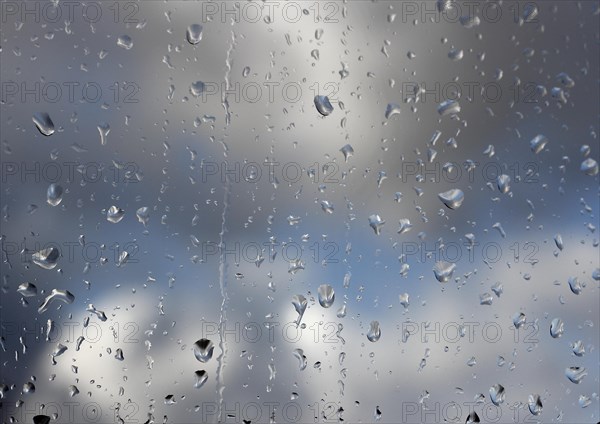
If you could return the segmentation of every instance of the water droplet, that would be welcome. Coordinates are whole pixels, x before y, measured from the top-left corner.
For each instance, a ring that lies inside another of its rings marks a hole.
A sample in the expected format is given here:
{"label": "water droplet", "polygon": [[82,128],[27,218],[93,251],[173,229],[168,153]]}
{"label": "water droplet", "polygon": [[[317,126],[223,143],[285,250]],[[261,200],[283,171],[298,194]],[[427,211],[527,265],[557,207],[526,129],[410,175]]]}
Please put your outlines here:
{"label": "water droplet", "polygon": [[530,147],[533,153],[538,154],[543,150],[548,142],[548,139],[543,135],[536,135],[530,142]]}
{"label": "water droplet", "polygon": [[58,259],[60,255],[60,251],[55,247],[48,247],[37,252],[32,255],[32,261],[37,265],[45,269],[50,270],[55,268],[57,264]]}
{"label": "water droplet", "polygon": [[55,183],[51,183],[47,190],[47,203],[52,206],[56,206],[60,204],[62,200],[63,188],[59,185]]}
{"label": "water droplet", "polygon": [[556,318],[551,321],[550,332],[551,336],[554,338],[559,338],[563,335],[564,331],[564,325],[563,321],[559,318]]}
{"label": "water droplet", "polygon": [[213,342],[207,339],[203,338],[195,342],[193,346],[193,351],[195,356],[198,361],[205,363],[211,359],[213,354],[214,346]]}
{"label": "water droplet", "polygon": [[40,133],[46,136],[50,136],[55,132],[54,125],[48,113],[42,112],[38,112],[34,114],[32,119]]}
{"label": "water droplet", "polygon": [[106,145],[107,143],[108,134],[110,133],[110,125],[107,123],[103,122],[98,125],[97,128],[99,132],[101,145]]}
{"label": "water droplet", "polygon": [[332,106],[328,97],[323,95],[318,95],[314,97],[314,103],[318,111],[321,115],[326,116],[330,115],[333,111],[333,106]]}
{"label": "water droplet", "polygon": [[583,342],[580,340],[578,340],[573,343],[572,343],[571,347],[574,355],[581,357],[585,354],[585,348]]}
{"label": "water droplet", "polygon": [[456,264],[443,261],[440,261],[435,264],[433,271],[436,278],[438,282],[447,282],[452,276],[456,266]]}
{"label": "water droplet", "polygon": [[587,372],[585,368],[581,367],[568,367],[570,368],[566,368],[565,373],[566,377],[573,383],[575,384],[579,384],[587,374]]}
{"label": "water droplet", "polygon": [[53,289],[49,295],[45,299],[38,309],[38,313],[43,313],[48,310],[51,304],[56,300],[60,301],[67,304],[70,304],[74,302],[75,298],[73,294],[67,290]]}
{"label": "water droplet", "polygon": [[335,295],[334,290],[331,285],[325,284],[321,284],[318,289],[318,299],[321,306],[325,308],[329,308],[333,304],[335,299]]}
{"label": "water droplet", "polygon": [[299,325],[305,311],[307,307],[307,300],[304,296],[299,294],[300,295],[294,295],[292,299],[292,303],[295,309],[298,314],[298,317],[295,324]]}
{"label": "water droplet", "polygon": [[577,277],[571,277],[568,279],[568,283],[571,290],[574,294],[578,295],[580,294],[582,290],[582,286],[580,282]]}
{"label": "water droplet", "polygon": [[480,305],[492,305],[493,299],[492,295],[491,294],[486,292],[480,295]]}
{"label": "water droplet", "polygon": [[581,164],[580,170],[587,175],[591,176],[595,176],[598,174],[599,170],[599,166],[597,162],[597,161],[592,158],[586,158]]}
{"label": "water droplet", "polygon": [[198,24],[191,24],[187,29],[186,34],[186,38],[189,43],[193,45],[198,44],[202,39],[203,32],[203,28],[202,25]]}
{"label": "water droplet", "polygon": [[337,317],[339,318],[343,318],[345,317],[347,312],[346,311],[346,304],[343,304],[338,310],[336,314]]}
{"label": "water droplet", "polygon": [[42,415],[37,415],[33,417],[33,424],[50,424],[51,418],[50,416]]}
{"label": "water droplet", "polygon": [[73,397],[80,393],[78,389],[75,385],[70,385],[68,388],[68,393],[70,397]]}
{"label": "water droplet", "polygon": [[194,388],[198,389],[202,387],[206,382],[208,379],[208,375],[206,371],[204,370],[198,370],[196,371],[195,372],[195,377]]}
{"label": "water droplet", "polygon": [[498,406],[504,402],[505,398],[505,390],[503,386],[499,384],[496,384],[489,389],[490,397],[491,400],[494,405]]}
{"label": "water droplet", "polygon": [[298,360],[299,362],[299,370],[302,371],[307,367],[307,359],[305,355],[304,354],[303,350],[298,348],[299,349],[294,349],[293,354]]}
{"label": "water droplet", "polygon": [[399,105],[395,103],[389,103],[386,108],[385,113],[385,118],[388,119],[395,115],[400,115],[401,111],[400,105]]}
{"label": "water droplet", "polygon": [[195,81],[197,82],[192,83],[190,87],[190,93],[195,97],[199,97],[204,92],[205,86],[204,82],[200,81]]}
{"label": "water droplet", "polygon": [[116,206],[112,205],[107,212],[107,221],[111,222],[112,223],[116,223],[120,222],[123,218],[125,213],[125,211]]}
{"label": "water droplet", "polygon": [[528,398],[528,403],[529,411],[534,415],[540,415],[542,411],[543,407],[540,396],[537,394],[531,394]]}
{"label": "water droplet", "polygon": [[518,313],[513,316],[513,323],[515,327],[517,329],[522,327],[526,322],[526,316],[525,314],[521,312],[522,313]]}
{"label": "water droplet", "polygon": [[381,332],[378,321],[372,321],[370,324],[370,328],[367,334],[367,339],[371,342],[376,342],[380,339],[381,335]]}
{"label": "water droplet", "polygon": [[24,297],[32,297],[37,295],[37,287],[33,284],[28,282],[24,282],[18,286],[17,292]]}
{"label": "water droplet", "polygon": [[409,305],[409,295],[408,293],[404,293],[399,295],[400,304],[405,308],[407,308]]}
{"label": "water droplet", "polygon": [[375,214],[374,214],[368,217],[368,219],[370,227],[373,229],[376,235],[380,235],[382,226],[385,224],[385,220],[384,222],[379,215]]}
{"label": "water droplet", "polygon": [[458,208],[462,205],[464,198],[464,193],[459,189],[452,189],[445,192],[438,194],[438,198],[444,203],[446,207],[453,210]]}
{"label": "water droplet", "polygon": [[35,393],[36,388],[34,384],[31,382],[26,382],[23,386],[22,390],[23,394],[30,394]]}
{"label": "water droplet", "polygon": [[342,152],[346,163],[347,161],[348,163],[348,159],[353,156],[354,152],[354,151],[351,145],[349,144],[345,144],[340,150],[340,152]]}
{"label": "water droplet", "polygon": [[399,221],[399,225],[398,234],[403,234],[409,231],[412,227],[412,225],[409,219],[400,219]]}
{"label": "water droplet", "polygon": [[556,234],[554,238],[555,243],[558,249],[562,251],[564,247],[564,245],[562,237],[560,234]]}
{"label": "water droplet", "polygon": [[464,52],[462,49],[458,49],[454,48],[449,51],[448,56],[451,60],[456,61],[457,61],[461,60],[464,56]]}
{"label": "water droplet", "polygon": [[142,207],[136,210],[136,216],[139,222],[146,226],[149,220],[150,214],[150,209],[147,207]]}
{"label": "water droplet", "polygon": [[504,174],[497,176],[497,186],[500,192],[504,194],[510,191],[510,184],[511,180],[509,176],[505,174]]}
{"label": "water droplet", "polygon": [[447,100],[441,103],[440,103],[437,109],[438,113],[442,116],[445,116],[451,114],[456,114],[460,113],[461,109],[460,104],[455,100]]}
{"label": "water droplet", "polygon": [[127,50],[131,49],[133,46],[133,42],[130,36],[126,35],[122,35],[118,37],[117,41],[117,45]]}
{"label": "water droplet", "polygon": [[480,423],[480,419],[476,412],[475,411],[471,411],[473,412],[470,412],[466,419],[465,424],[469,424]]}

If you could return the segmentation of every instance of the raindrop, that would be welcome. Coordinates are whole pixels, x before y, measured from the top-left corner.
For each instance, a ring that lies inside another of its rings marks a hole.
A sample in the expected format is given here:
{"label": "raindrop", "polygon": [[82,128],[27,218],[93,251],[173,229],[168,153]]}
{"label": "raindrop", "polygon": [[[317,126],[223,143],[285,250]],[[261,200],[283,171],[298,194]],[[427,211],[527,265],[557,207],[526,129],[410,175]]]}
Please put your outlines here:
{"label": "raindrop", "polygon": [[202,39],[203,32],[203,28],[202,25],[198,24],[191,24],[187,29],[186,34],[186,38],[189,43],[193,45],[198,44]]}
{"label": "raindrop", "polygon": [[437,110],[438,112],[441,116],[445,116],[451,114],[456,114],[460,113],[461,109],[460,104],[455,100],[447,100],[441,103],[440,103]]}
{"label": "raindrop", "polygon": [[582,290],[582,286],[577,277],[569,277],[568,282],[570,289],[574,294],[578,295],[580,294]]}
{"label": "raindrop", "polygon": [[340,150],[340,152],[342,152],[346,163],[347,161],[348,163],[348,159],[353,156],[354,152],[354,151],[351,145],[349,144],[345,144]]}
{"label": "raindrop", "polygon": [[321,115],[326,116],[330,115],[333,111],[333,106],[332,106],[328,97],[323,95],[317,95],[314,99],[314,103],[318,111]]}
{"label": "raindrop", "polygon": [[44,112],[38,112],[34,114],[32,119],[40,133],[46,136],[49,136],[55,133],[54,125],[48,113]]}
{"label": "raindrop", "polygon": [[202,387],[206,382],[208,379],[208,375],[206,371],[204,370],[198,370],[196,371],[195,372],[195,377],[194,388],[198,389]]}
{"label": "raindrop", "polygon": [[459,189],[451,189],[451,190],[438,194],[438,198],[450,209],[455,209],[459,208],[462,204],[464,199],[464,193]]}
{"label": "raindrop", "polygon": [[37,252],[32,255],[32,261],[37,265],[45,269],[50,270],[55,268],[57,264],[58,259],[60,255],[58,248],[54,247],[48,247]]}
{"label": "raindrop", "polygon": [[452,276],[456,266],[456,264],[443,261],[440,261],[435,264],[433,271],[436,278],[438,282],[442,282],[444,283],[448,281]]}
{"label": "raindrop", "polygon": [[112,205],[107,212],[107,220],[112,223],[117,223],[121,221],[123,219],[125,211],[116,206]]}
{"label": "raindrop", "polygon": [[335,299],[335,295],[334,290],[331,285],[325,284],[321,284],[318,289],[318,299],[321,306],[325,308],[329,308],[333,304]]}
{"label": "raindrop", "polygon": [[511,180],[509,176],[505,174],[504,174],[497,176],[497,186],[500,192],[504,194],[510,191],[510,184]]}
{"label": "raindrop", "polygon": [[214,346],[213,342],[207,339],[203,338],[195,342],[193,346],[193,351],[195,356],[198,361],[205,363],[211,359],[213,354]]}
{"label": "raindrop", "polygon": [[370,324],[370,328],[367,334],[367,339],[371,342],[376,342],[380,339],[381,335],[381,332],[378,321],[372,321]]}
{"label": "raindrop", "polygon": [[67,304],[70,304],[74,302],[75,298],[73,294],[67,290],[53,289],[49,295],[45,299],[38,309],[38,313],[43,313],[48,310],[50,304],[57,300]]}
{"label": "raindrop", "polygon": [[305,355],[304,354],[303,350],[298,348],[299,349],[294,349],[293,354],[298,360],[299,362],[299,370],[302,371],[307,367],[307,359]]}
{"label": "raindrop", "polygon": [[379,215],[374,214],[368,217],[368,219],[370,227],[373,229],[376,235],[380,235],[382,226],[385,224],[385,220],[384,222]]}
{"label": "raindrop", "polygon": [[494,405],[498,406],[504,402],[505,398],[505,390],[503,386],[499,384],[495,384],[497,385],[492,386],[489,391],[491,400]]}
{"label": "raindrop", "polygon": [[545,136],[541,135],[536,135],[530,142],[530,147],[532,151],[536,154],[539,154],[545,147],[548,142],[548,140]]}
{"label": "raindrop", "polygon": [[401,111],[400,105],[399,105],[395,103],[389,103],[386,108],[385,113],[385,118],[388,119],[395,115],[400,115]]}
{"label": "raindrop", "polygon": [[570,368],[566,368],[565,373],[566,377],[573,383],[575,384],[579,384],[587,374],[587,372],[585,368],[581,367],[568,367]]}
{"label": "raindrop", "polygon": [[133,42],[130,36],[126,35],[122,35],[118,37],[117,41],[117,45],[127,50],[131,49],[133,46]]}
{"label": "raindrop", "polygon": [[540,397],[538,394],[531,394],[528,398],[528,403],[529,411],[534,415],[540,415],[542,411],[543,407]]}
{"label": "raindrop", "polygon": [[62,200],[63,188],[59,185],[55,183],[51,183],[47,190],[47,203],[52,206],[56,206],[60,204]]}
{"label": "raindrop", "polygon": [[564,331],[564,325],[563,321],[559,318],[556,318],[551,321],[550,332],[551,336],[554,338],[559,338],[563,335]]}
{"label": "raindrop", "polygon": [[18,286],[17,292],[24,297],[32,297],[37,295],[37,287],[33,284],[28,282],[24,282]]}
{"label": "raindrop", "polygon": [[580,170],[587,175],[591,176],[595,176],[598,174],[599,170],[599,166],[597,162],[597,161],[592,158],[586,158],[581,164]]}

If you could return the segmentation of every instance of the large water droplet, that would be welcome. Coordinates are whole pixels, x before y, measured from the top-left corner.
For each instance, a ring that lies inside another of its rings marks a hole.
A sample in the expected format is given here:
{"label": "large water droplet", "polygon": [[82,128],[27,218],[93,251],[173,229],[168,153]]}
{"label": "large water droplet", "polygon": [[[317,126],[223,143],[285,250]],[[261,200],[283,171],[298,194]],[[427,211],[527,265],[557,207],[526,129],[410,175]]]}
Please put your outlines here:
{"label": "large water droplet", "polygon": [[579,384],[587,374],[586,368],[582,367],[568,367],[570,368],[566,368],[565,373],[566,377],[572,382],[576,384]]}
{"label": "large water droplet", "polygon": [[437,110],[438,112],[441,116],[445,116],[451,114],[455,114],[460,113],[461,109],[460,104],[455,100],[447,100],[441,103],[440,103]]}
{"label": "large water droplet", "polygon": [[325,308],[329,308],[333,304],[335,299],[335,295],[334,290],[331,285],[325,284],[321,284],[318,289],[318,299],[321,306]]}
{"label": "large water droplet", "polygon": [[491,400],[494,405],[498,406],[504,402],[505,398],[505,390],[503,386],[499,384],[496,384],[489,389],[490,397]]}
{"label": "large water droplet", "polygon": [[444,283],[448,281],[452,276],[456,266],[456,264],[443,261],[438,261],[435,265],[433,269],[434,275],[438,282],[442,282]]}
{"label": "large water droplet", "polygon": [[597,161],[592,158],[587,158],[581,163],[580,170],[587,175],[592,176],[594,176],[598,174],[599,170],[599,166],[597,162]]}
{"label": "large water droplet", "polygon": [[400,115],[401,111],[400,105],[399,105],[395,103],[389,103],[386,108],[385,113],[385,118],[388,119],[395,115]]}
{"label": "large water droplet", "polygon": [[58,259],[60,255],[60,251],[55,247],[48,247],[37,252],[32,255],[32,261],[37,265],[45,269],[50,270],[56,267]]}
{"label": "large water droplet", "polygon": [[530,147],[532,151],[536,154],[540,153],[545,147],[548,142],[548,139],[543,135],[536,135],[530,142]]}
{"label": "large water droplet", "polygon": [[378,235],[381,233],[381,229],[385,222],[386,221],[382,220],[380,216],[376,214],[372,214],[368,219],[370,227],[374,230],[375,234]]}
{"label": "large water droplet", "polygon": [[51,183],[47,190],[47,203],[52,206],[56,206],[60,204],[62,200],[63,188],[59,185],[55,183]]}
{"label": "large water droplet", "polygon": [[342,152],[344,156],[345,162],[348,162],[348,159],[353,156],[354,152],[354,151],[351,145],[349,144],[345,144],[340,150],[340,152]]}
{"label": "large water droplet", "polygon": [[379,322],[377,321],[371,321],[369,330],[367,334],[367,339],[371,342],[376,342],[380,339],[381,335],[381,331],[380,329]]}
{"label": "large water droplet", "polygon": [[146,226],[149,220],[150,214],[150,209],[147,207],[140,207],[136,212],[136,216],[139,222]]}
{"label": "large water droplet", "polygon": [[530,412],[534,415],[540,415],[543,409],[543,407],[540,396],[537,394],[531,394],[528,398],[528,407]]}
{"label": "large water droplet", "polygon": [[208,375],[206,371],[204,370],[198,370],[196,371],[195,372],[195,377],[194,388],[198,389],[202,387],[206,382],[208,379]]}
{"label": "large water droplet", "polygon": [[568,279],[568,283],[571,290],[574,294],[578,295],[581,293],[582,289],[582,285],[578,279],[577,277],[571,277]]}
{"label": "large water droplet", "polygon": [[126,35],[122,35],[118,37],[117,41],[117,45],[127,50],[131,49],[133,46],[133,42],[130,36]]}
{"label": "large water droplet", "polygon": [[445,192],[438,194],[438,198],[444,203],[444,205],[450,209],[455,209],[459,208],[462,204],[464,200],[464,193],[459,189],[452,189]]}
{"label": "large water droplet", "polygon": [[213,342],[207,339],[203,338],[194,343],[193,347],[193,351],[195,356],[198,361],[205,363],[211,359],[213,354],[214,346]]}
{"label": "large water droplet", "polygon": [[116,223],[120,222],[123,218],[125,213],[125,211],[116,206],[112,205],[107,212],[107,220],[112,223]]}
{"label": "large water droplet", "polygon": [[38,313],[43,313],[48,310],[48,309],[53,302],[57,300],[67,304],[74,303],[75,297],[70,291],[66,290],[53,289],[49,295],[45,299],[38,309]]}
{"label": "large water droplet", "polygon": [[37,287],[33,284],[28,282],[24,282],[18,286],[17,292],[24,297],[32,297],[37,295]]}
{"label": "large water droplet", "polygon": [[292,303],[295,309],[298,314],[298,317],[295,324],[299,325],[305,311],[307,307],[307,300],[304,296],[299,294],[300,295],[294,295],[292,299]]}
{"label": "large water droplet", "polygon": [[550,332],[551,336],[554,338],[558,338],[562,336],[564,332],[564,325],[563,321],[559,318],[556,318],[551,321]]}
{"label": "large water droplet", "polygon": [[299,370],[302,371],[307,367],[307,359],[302,349],[296,348],[298,349],[294,349],[293,354],[298,360],[299,362]]}
{"label": "large water droplet", "polygon": [[34,114],[32,119],[40,133],[46,136],[52,135],[55,131],[53,122],[50,117],[48,113],[44,112],[38,112]]}
{"label": "large water droplet", "polygon": [[186,35],[187,40],[190,44],[194,45],[199,43],[202,39],[203,32],[203,28],[202,25],[198,24],[192,24],[187,28]]}
{"label": "large water droplet", "polygon": [[497,176],[497,186],[500,192],[504,194],[510,191],[510,184],[511,180],[509,176],[505,174],[504,174]]}
{"label": "large water droplet", "polygon": [[314,103],[318,111],[321,115],[326,116],[330,115],[333,111],[333,106],[332,106],[328,97],[323,95],[318,95],[314,97]]}

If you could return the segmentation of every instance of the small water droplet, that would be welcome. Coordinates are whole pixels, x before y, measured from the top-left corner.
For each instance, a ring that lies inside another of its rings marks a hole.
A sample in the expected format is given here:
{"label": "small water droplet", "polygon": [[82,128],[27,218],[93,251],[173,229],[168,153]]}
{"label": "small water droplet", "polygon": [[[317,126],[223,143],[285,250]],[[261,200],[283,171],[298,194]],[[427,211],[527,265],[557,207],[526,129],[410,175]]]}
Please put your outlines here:
{"label": "small water droplet", "polygon": [[48,247],[37,252],[32,255],[32,261],[37,265],[45,269],[50,270],[55,268],[57,264],[58,259],[60,255],[60,251],[55,247]]}
{"label": "small water droplet", "polygon": [[564,325],[563,321],[559,318],[556,318],[551,321],[550,332],[551,336],[554,338],[559,338],[563,335],[564,331]]}
{"label": "small water droplet", "polygon": [[106,216],[108,221],[112,223],[119,223],[123,218],[124,217],[125,211],[116,206],[112,205],[109,209]]}
{"label": "small water droplet", "polygon": [[206,382],[208,379],[208,375],[206,371],[204,370],[198,370],[196,371],[195,372],[195,377],[194,388],[198,389],[202,387]]}
{"label": "small water droplet", "polygon": [[126,35],[122,35],[118,37],[117,41],[117,45],[127,50],[131,49],[133,46],[133,42],[130,36]]}
{"label": "small water droplet", "polygon": [[579,384],[587,374],[587,372],[585,368],[581,367],[568,367],[570,368],[566,368],[565,373],[566,377],[573,383],[575,384]]}
{"label": "small water droplet", "polygon": [[464,193],[459,189],[452,189],[445,192],[438,194],[438,198],[443,202],[446,207],[453,210],[459,208],[462,204],[464,200]]}

